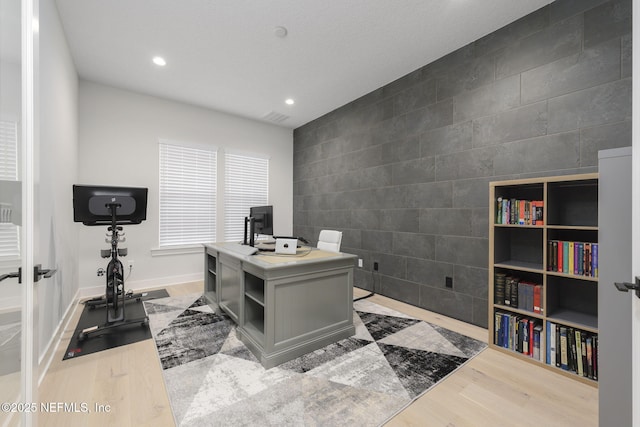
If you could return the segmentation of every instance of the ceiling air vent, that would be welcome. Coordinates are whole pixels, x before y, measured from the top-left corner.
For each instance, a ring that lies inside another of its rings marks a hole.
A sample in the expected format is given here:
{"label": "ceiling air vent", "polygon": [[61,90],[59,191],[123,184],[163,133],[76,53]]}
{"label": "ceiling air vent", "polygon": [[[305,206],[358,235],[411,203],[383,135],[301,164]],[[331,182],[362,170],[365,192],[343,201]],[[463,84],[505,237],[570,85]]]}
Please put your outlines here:
{"label": "ceiling air vent", "polygon": [[280,123],[288,119],[290,117],[289,116],[273,111],[264,116],[263,119],[276,123]]}

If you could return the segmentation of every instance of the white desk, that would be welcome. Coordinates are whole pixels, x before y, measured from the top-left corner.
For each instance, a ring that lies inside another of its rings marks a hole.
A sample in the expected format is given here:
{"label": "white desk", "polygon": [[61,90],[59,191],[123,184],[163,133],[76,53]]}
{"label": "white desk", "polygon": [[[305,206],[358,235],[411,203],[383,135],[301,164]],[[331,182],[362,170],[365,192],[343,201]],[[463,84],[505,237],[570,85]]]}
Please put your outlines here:
{"label": "white desk", "polygon": [[210,305],[222,308],[238,325],[237,336],[254,354],[267,369],[355,334],[353,322],[353,273],[357,257],[351,254],[326,252],[321,250],[304,248],[298,250],[299,256],[285,256],[269,253],[246,256],[232,250],[234,243],[216,243],[205,245],[205,295]]}

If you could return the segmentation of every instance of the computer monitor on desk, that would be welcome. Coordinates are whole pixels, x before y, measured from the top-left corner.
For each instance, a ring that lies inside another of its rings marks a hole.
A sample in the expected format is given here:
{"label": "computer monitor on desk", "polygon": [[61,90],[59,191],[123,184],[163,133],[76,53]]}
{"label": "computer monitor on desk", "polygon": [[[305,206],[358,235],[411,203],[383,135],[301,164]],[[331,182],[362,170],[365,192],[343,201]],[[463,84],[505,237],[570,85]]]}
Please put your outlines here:
{"label": "computer monitor on desk", "polygon": [[250,209],[250,217],[254,218],[254,230],[255,234],[269,235],[273,235],[273,207],[270,205],[266,206],[252,207]]}
{"label": "computer monitor on desk", "polygon": [[255,234],[269,235],[273,235],[273,207],[270,205],[266,206],[251,207],[250,210],[249,216],[245,218],[244,239],[242,244],[254,246],[255,238]]}

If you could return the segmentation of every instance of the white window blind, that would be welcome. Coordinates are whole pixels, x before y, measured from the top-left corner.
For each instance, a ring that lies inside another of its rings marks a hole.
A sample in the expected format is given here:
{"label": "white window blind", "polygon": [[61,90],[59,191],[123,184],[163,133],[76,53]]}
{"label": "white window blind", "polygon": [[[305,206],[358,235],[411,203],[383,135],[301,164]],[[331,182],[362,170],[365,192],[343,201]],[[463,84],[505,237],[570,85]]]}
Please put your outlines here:
{"label": "white window blind", "polygon": [[215,149],[206,147],[195,147],[162,141],[160,141],[160,192],[159,196],[160,212],[160,221],[159,247],[196,244],[216,241],[217,154]]}
{"label": "white window blind", "polygon": [[[0,180],[14,181],[18,181],[17,132],[17,123],[14,121],[0,120]],[[20,255],[19,232],[18,227],[10,222],[14,214],[14,209],[9,200],[0,200],[0,258],[18,258]]]}
{"label": "white window blind", "polygon": [[225,241],[238,241],[243,239],[244,233],[244,218],[249,216],[250,207],[268,205],[269,173],[269,159],[262,156],[225,152]]}

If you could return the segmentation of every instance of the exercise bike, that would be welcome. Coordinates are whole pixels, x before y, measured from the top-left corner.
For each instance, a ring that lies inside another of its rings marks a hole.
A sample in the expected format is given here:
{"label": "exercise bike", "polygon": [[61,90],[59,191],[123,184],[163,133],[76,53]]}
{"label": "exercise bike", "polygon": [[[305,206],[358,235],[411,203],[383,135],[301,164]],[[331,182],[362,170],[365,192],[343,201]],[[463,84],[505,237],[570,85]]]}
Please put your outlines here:
{"label": "exercise bike", "polygon": [[[78,335],[78,340],[83,341],[91,336],[100,335],[106,330],[137,323],[144,327],[148,326],[149,321],[147,316],[128,319],[125,314],[126,303],[135,301],[140,304],[143,294],[125,291],[124,267],[119,258],[127,255],[127,248],[118,248],[118,244],[125,241],[123,228],[120,224],[136,224],[141,222],[146,214],[146,189],[144,189],[144,214],[142,219],[138,218],[133,221],[129,218],[135,211],[138,204],[133,196],[120,194],[124,189],[126,193],[131,193],[131,189],[127,188],[74,186],[74,221],[78,216],[76,209],[77,205],[81,205],[83,198],[89,207],[90,220],[80,221],[87,225],[104,225],[107,217],[110,217],[110,224],[107,229],[107,237],[105,241],[110,243],[110,249],[101,249],[101,257],[110,259],[105,271],[106,281],[106,288],[104,296],[91,299],[85,302],[90,310],[100,307],[106,307],[106,320],[104,324],[83,329]],[[101,194],[109,189],[112,194]],[[82,192],[93,194],[88,196]]]}

